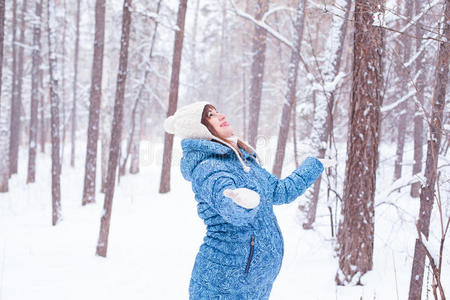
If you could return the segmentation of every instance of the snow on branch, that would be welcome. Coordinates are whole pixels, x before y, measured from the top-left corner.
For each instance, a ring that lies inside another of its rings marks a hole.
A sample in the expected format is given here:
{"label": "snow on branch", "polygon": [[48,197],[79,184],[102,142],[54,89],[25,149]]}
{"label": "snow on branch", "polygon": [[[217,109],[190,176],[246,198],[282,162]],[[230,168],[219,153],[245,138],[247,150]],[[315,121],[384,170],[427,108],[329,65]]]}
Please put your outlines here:
{"label": "snow on branch", "polygon": [[427,41],[421,45],[421,48],[408,60],[404,65],[405,67],[409,67],[425,50],[426,49],[430,46],[433,41],[429,40]]}
{"label": "snow on branch", "polygon": [[438,267],[435,262],[440,260],[438,258],[431,253],[432,249],[429,242],[420,230],[419,225],[420,224],[416,223],[416,226],[418,234],[418,239],[424,250],[426,254],[426,255],[429,259],[435,279],[441,295],[442,299],[445,299],[445,295],[443,298],[444,293],[441,282],[440,275],[440,266]]}
{"label": "snow on branch", "polygon": [[237,8],[233,0],[231,1],[230,1],[233,7],[234,11],[237,15],[242,17],[265,29],[266,31],[279,40],[292,49],[295,49],[294,45],[286,38],[283,36],[278,32],[261,20],[257,20],[252,16],[248,14]]}
{"label": "snow on branch", "polygon": [[294,45],[286,38],[280,33],[264,22],[260,20],[257,20],[252,16],[248,14],[237,8],[236,3],[235,5],[234,0],[231,0],[230,2],[233,8],[233,12],[237,15],[241,17],[250,21],[256,25],[262,28],[267,32],[291,49],[297,52],[298,56],[304,67],[307,73],[311,73],[309,68],[305,61]]}
{"label": "snow on branch", "polygon": [[386,112],[396,107],[416,94],[416,90],[412,90],[406,95],[401,98],[395,102],[389,105],[385,106],[382,107],[381,110],[382,113]]}
{"label": "snow on branch", "polygon": [[164,27],[165,27],[174,31],[178,31],[180,30],[177,26],[176,24],[165,24],[165,22],[163,22],[162,17],[161,15],[153,12],[148,12],[142,11],[135,9],[130,9],[130,12],[133,14],[137,14],[150,19]]}
{"label": "snow on branch", "polygon": [[411,19],[411,21],[406,24],[403,28],[399,30],[400,31],[391,38],[397,38],[400,33],[404,33],[411,25],[417,25],[416,23],[430,10],[435,6],[443,1],[441,0],[434,0],[434,1],[430,3],[429,2],[427,7],[425,4],[425,6],[422,12],[421,12],[417,15]]}
{"label": "snow on branch", "polygon": [[295,13],[295,9],[291,8],[292,7],[281,6],[277,6],[269,10],[265,13],[264,14],[261,20],[263,22],[272,14],[279,11],[285,10],[290,11],[294,13]]}
{"label": "snow on branch", "polygon": [[313,92],[315,90],[322,91],[326,92],[331,93],[335,91],[342,80],[344,78],[347,76],[347,73],[343,72],[341,72],[337,75],[336,75],[332,81],[326,81],[325,80],[324,85],[318,83],[314,83],[313,87],[312,88]]}

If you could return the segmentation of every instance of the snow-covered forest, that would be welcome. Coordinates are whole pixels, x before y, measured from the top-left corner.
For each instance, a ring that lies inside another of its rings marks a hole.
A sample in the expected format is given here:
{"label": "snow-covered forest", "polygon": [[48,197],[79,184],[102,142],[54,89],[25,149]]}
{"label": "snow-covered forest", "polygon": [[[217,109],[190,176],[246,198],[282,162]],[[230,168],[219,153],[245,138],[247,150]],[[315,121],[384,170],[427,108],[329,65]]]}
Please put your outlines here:
{"label": "snow-covered forest", "polygon": [[187,299],[193,263],[207,229],[197,214],[197,205],[191,183],[185,180],[180,172],[181,139],[164,131],[163,122],[182,106],[198,101],[208,101],[224,114],[237,136],[255,148],[266,169],[281,179],[291,174],[307,156],[335,160],[337,164],[327,167],[316,182],[291,204],[273,206],[284,238],[284,256],[281,270],[273,286],[270,299],[450,299],[450,173],[450,0],[60,0],[0,0],[0,300],[57,299]]}

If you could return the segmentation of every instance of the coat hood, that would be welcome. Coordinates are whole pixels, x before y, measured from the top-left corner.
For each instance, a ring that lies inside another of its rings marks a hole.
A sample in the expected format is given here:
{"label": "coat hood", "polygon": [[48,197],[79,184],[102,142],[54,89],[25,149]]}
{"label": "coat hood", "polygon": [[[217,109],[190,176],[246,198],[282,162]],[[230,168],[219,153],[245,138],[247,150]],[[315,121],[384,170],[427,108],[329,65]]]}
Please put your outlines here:
{"label": "coat hood", "polygon": [[[222,156],[220,157],[232,156],[230,157],[236,156],[233,150],[229,147],[217,142],[211,140],[199,139],[184,139],[181,141],[181,145],[183,153],[180,164],[181,171],[184,178],[189,181],[192,181],[192,173],[196,166],[206,159],[210,157],[215,157]],[[242,154],[244,159],[251,157],[258,158],[255,153],[251,154],[240,148],[239,149]]]}

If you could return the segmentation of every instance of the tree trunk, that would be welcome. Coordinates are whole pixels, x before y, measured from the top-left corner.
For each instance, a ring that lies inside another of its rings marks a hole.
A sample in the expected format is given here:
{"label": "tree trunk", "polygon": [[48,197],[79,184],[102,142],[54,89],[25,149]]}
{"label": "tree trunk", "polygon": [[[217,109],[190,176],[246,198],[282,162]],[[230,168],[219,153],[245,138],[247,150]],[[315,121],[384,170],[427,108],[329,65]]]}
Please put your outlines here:
{"label": "tree trunk", "polygon": [[227,1],[222,1],[222,20],[221,29],[219,57],[219,66],[217,80],[216,89],[216,93],[215,101],[218,107],[224,107],[225,103],[224,102],[224,84],[225,86],[224,77],[224,64],[227,60],[227,55],[228,51],[226,50],[227,46],[226,44],[227,22]]}
{"label": "tree trunk", "polygon": [[[247,88],[246,75],[247,71],[245,66],[242,66],[242,109],[243,113],[242,118],[242,127],[243,139],[247,141],[248,139],[248,126],[247,119],[248,121],[247,104]],[[248,45],[247,39],[245,35],[241,35],[242,39],[241,41],[243,49],[247,49],[247,43]],[[245,12],[248,13],[249,0],[246,0],[246,7]]]}
{"label": "tree trunk", "polygon": [[[39,104],[39,110],[40,114],[39,127],[39,134],[41,150],[41,153],[45,153],[46,134],[45,121],[45,116],[44,93],[40,93]],[[42,91],[44,89],[43,84],[43,80],[44,74],[43,76],[43,71],[42,68],[39,72],[40,87]],[[43,63],[42,53],[41,52],[40,61],[41,66]]]}
{"label": "tree trunk", "polygon": [[95,30],[94,53],[92,71],[92,76],[90,96],[89,121],[87,139],[87,145],[85,167],[85,174],[82,205],[95,202],[96,170],[98,137],[99,133],[99,117],[102,92],[103,55],[104,47],[105,17],[105,0],[96,0],[96,6],[95,13],[96,21]]}
{"label": "tree trunk", "polygon": [[[438,160],[440,146],[442,133],[442,124],[443,113],[445,106],[445,99],[448,80],[450,52],[450,45],[444,41],[450,41],[450,0],[445,1],[444,22],[443,36],[442,41],[439,46],[438,60],[436,66],[436,74],[433,97],[432,113],[430,123],[430,136],[427,145],[427,156],[425,170],[425,176],[426,180],[425,185],[422,186],[420,194],[420,207],[418,219],[418,224],[420,232],[428,239],[430,222],[434,199]],[[415,245],[409,292],[409,300],[421,299],[425,258],[425,252],[417,237]]]}
{"label": "tree trunk", "polygon": [[[9,166],[10,176],[17,173],[18,165],[18,152],[20,136],[20,124],[21,92],[18,86],[21,86],[23,69],[23,47],[19,46],[19,50],[17,53],[16,46],[17,41],[16,36],[17,19],[16,15],[17,5],[16,0],[13,0],[13,13],[12,28],[13,32],[12,36],[13,38],[12,42],[13,62],[12,64],[13,74],[11,109],[10,128],[10,142],[9,156],[10,168]],[[20,42],[22,46],[24,41],[22,38],[24,33],[24,11],[26,6],[26,0],[24,0],[24,4],[22,12],[22,17]]]}
{"label": "tree trunk", "polygon": [[57,77],[55,73],[58,70],[57,67],[55,37],[54,27],[56,23],[55,18],[55,5],[54,0],[48,0],[47,4],[48,24],[48,37],[49,59],[50,89],[51,113],[51,123],[52,163],[52,225],[56,225],[61,219],[60,178],[61,167],[60,162],[59,111],[59,105],[58,84]]}
{"label": "tree trunk", "polygon": [[[344,8],[335,11],[333,16],[330,35],[327,40],[327,57],[332,58],[325,61],[323,74],[325,82],[333,82],[338,74],[344,54],[344,46],[347,29],[347,22],[351,7],[351,0],[339,1],[339,5]],[[333,127],[333,119],[332,110],[334,106],[336,87],[335,90],[325,94],[321,93],[318,94],[313,124],[314,129],[312,137],[312,141],[317,149],[317,157],[321,159],[325,157]],[[315,221],[321,182],[321,177],[319,177],[314,184],[312,193],[308,205],[306,221],[302,226],[306,229],[312,229],[312,226]]]}
{"label": "tree trunk", "polygon": [[140,148],[140,144],[142,133],[143,127],[144,113],[144,109],[140,108],[139,116],[138,129],[134,132],[133,142],[131,150],[130,175],[131,174],[135,174],[139,173],[139,166]]}
{"label": "tree trunk", "polygon": [[347,161],[341,214],[343,218],[339,227],[338,240],[339,269],[335,279],[339,285],[356,284],[361,284],[360,280],[363,275],[372,269],[373,261],[374,221],[374,201],[376,181],[376,171],[378,163],[378,149],[380,126],[380,108],[382,104],[382,91],[383,81],[382,74],[383,28],[373,25],[373,17],[379,13],[383,13],[383,5],[377,0],[356,0],[354,16],[355,21],[352,96],[350,106],[349,135],[347,146]]}
{"label": "tree trunk", "polygon": [[[426,75],[424,65],[425,49],[418,56],[415,62],[415,72],[419,74],[416,82],[417,92],[417,101],[419,104],[415,103],[414,126],[414,160],[412,172],[414,176],[422,171],[423,147],[423,143],[424,139],[423,135],[423,114],[421,105],[424,105],[424,94]],[[416,27],[416,52],[421,51],[422,44],[423,31],[419,23]],[[411,197],[419,197],[421,182],[417,181],[412,184],[410,193]],[[415,14],[417,15],[423,10],[423,0],[415,0]]]}
{"label": "tree trunk", "polygon": [[[180,0],[178,11],[177,22],[178,32],[176,30],[173,54],[172,65],[172,70],[170,86],[169,103],[168,111],[166,117],[173,115],[176,111],[178,99],[179,77],[182,54],[186,10],[187,4],[187,0]],[[164,147],[159,193],[166,193],[170,191],[170,172],[172,159],[173,141],[173,135],[165,132]]]}
{"label": "tree trunk", "polygon": [[[266,44],[266,30],[260,26],[256,25],[255,24],[253,38],[253,45],[252,49],[253,57],[251,68],[251,80],[249,106],[248,142],[252,147],[256,148],[256,143],[258,132],[259,117],[260,113],[264,71]],[[268,0],[258,0],[257,4],[255,7],[256,12],[255,17],[256,21],[261,19],[268,8]]]}
{"label": "tree trunk", "polygon": [[[155,22],[155,27],[154,32],[152,36],[151,43],[146,70],[144,75],[144,79],[142,83],[139,88],[136,99],[135,99],[133,108],[132,113],[132,117],[131,128],[127,145],[127,152],[119,170],[119,176],[123,176],[125,174],[127,161],[131,151],[132,146],[135,146],[135,141],[133,140],[136,134],[135,132],[136,122],[136,114],[144,89],[146,85],[147,80],[150,75],[151,71],[149,66],[150,66],[153,55],[153,51],[157,33],[158,26],[158,22]],[[157,4],[156,14],[160,13],[161,0]],[[142,111],[142,109],[139,110]]]}
{"label": "tree trunk", "polygon": [[3,67],[4,39],[5,31],[4,33],[5,17],[5,0],[0,0],[0,114],[2,109],[1,103],[2,81]]}
{"label": "tree trunk", "polygon": [[110,148],[107,181],[104,204],[104,212],[101,219],[101,224],[99,238],[96,251],[96,254],[105,258],[107,254],[108,238],[109,232],[113,198],[115,186],[115,179],[119,157],[122,130],[123,108],[125,90],[127,75],[128,49],[130,33],[131,15],[130,9],[131,9],[132,0],[124,0],[123,8],[122,27],[121,46],[120,53],[119,70],[117,78],[116,93],[114,109],[114,113],[112,127]]}
{"label": "tree trunk", "polygon": [[[401,102],[398,107],[398,112],[395,117],[398,118],[398,122],[397,143],[395,164],[394,171],[394,181],[395,181],[401,178],[402,172],[403,156],[406,132],[407,120],[407,116],[411,113],[408,105],[409,101],[409,98]],[[404,35],[400,38],[401,44],[399,51],[400,57],[396,57],[400,66],[399,76],[402,82],[408,83],[410,75],[405,65],[410,59],[411,55],[411,37]],[[413,5],[407,3],[405,4],[406,10],[406,17],[408,21],[413,17],[412,14]],[[407,83],[406,88],[402,87],[399,97],[400,97],[409,92],[409,86]],[[401,7],[400,1],[398,1],[398,6]]]}
{"label": "tree trunk", "polygon": [[291,55],[288,73],[287,91],[286,98],[283,105],[282,114],[280,124],[276,153],[272,173],[278,177],[281,177],[282,168],[285,155],[286,145],[289,132],[290,122],[293,106],[296,101],[297,81],[298,76],[299,60],[303,36],[305,15],[306,0],[298,0],[297,10],[294,35],[294,46],[297,48],[291,50]]}
{"label": "tree trunk", "polygon": [[72,116],[71,123],[71,155],[70,162],[71,168],[75,166],[76,141],[77,117],[77,88],[78,66],[79,47],[80,27],[80,4],[81,0],[77,0],[76,24],[75,48],[74,55],[74,68],[73,91],[73,98],[72,109],[71,118]]}
{"label": "tree trunk", "polygon": [[0,0],[0,192],[8,192],[9,188],[8,182],[9,178],[9,170],[8,147],[9,147],[8,140],[8,132],[6,120],[6,114],[4,101],[1,103],[2,87],[3,59],[4,37],[5,11],[5,0]]}
{"label": "tree trunk", "polygon": [[61,60],[61,80],[62,110],[62,114],[61,139],[62,146],[61,147],[61,164],[63,164],[64,160],[65,145],[66,133],[66,106],[65,85],[66,87],[65,80],[65,70],[66,50],[65,52],[66,30],[67,25],[66,18],[67,13],[66,4],[66,0],[62,0],[63,4],[64,15],[62,20],[63,24],[62,23],[63,29],[63,34],[61,44],[62,49]]}
{"label": "tree trunk", "polygon": [[[34,24],[33,33],[33,40],[32,63],[32,78],[31,99],[29,135],[29,151],[28,168],[27,183],[35,182],[36,160],[37,137],[38,113],[39,96],[40,96],[39,86],[40,50],[41,52],[40,35],[40,30],[41,22]],[[35,11],[36,19],[41,20],[42,0],[35,2]]]}

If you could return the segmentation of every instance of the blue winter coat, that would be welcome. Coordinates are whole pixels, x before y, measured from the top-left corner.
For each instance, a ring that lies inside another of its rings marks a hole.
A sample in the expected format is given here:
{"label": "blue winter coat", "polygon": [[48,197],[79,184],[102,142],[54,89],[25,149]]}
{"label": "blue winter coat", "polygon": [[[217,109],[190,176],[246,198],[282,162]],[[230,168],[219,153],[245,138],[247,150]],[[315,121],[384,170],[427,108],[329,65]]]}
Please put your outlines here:
{"label": "blue winter coat", "polygon": [[[304,193],[307,188],[319,177],[323,170],[322,162],[310,156],[289,176],[281,180],[259,165],[254,155],[240,149],[245,162],[251,169],[249,173],[245,173],[240,162],[231,148],[214,141],[199,139],[183,139],[181,143],[183,154],[180,165],[182,174],[185,179],[192,182],[192,188],[194,192],[199,216],[203,219],[207,227],[206,235],[195,260],[189,287],[190,299],[268,299],[274,281],[280,271],[283,255],[283,239],[272,206],[276,204],[288,204]],[[246,188],[256,191],[260,196],[260,204],[252,209],[246,209],[236,204],[229,198],[223,195],[224,189]]]}

